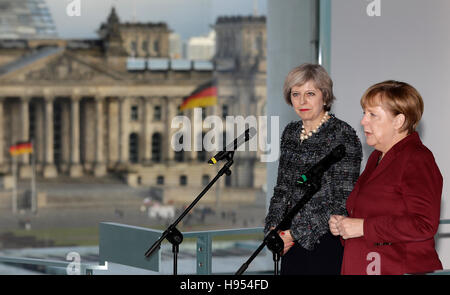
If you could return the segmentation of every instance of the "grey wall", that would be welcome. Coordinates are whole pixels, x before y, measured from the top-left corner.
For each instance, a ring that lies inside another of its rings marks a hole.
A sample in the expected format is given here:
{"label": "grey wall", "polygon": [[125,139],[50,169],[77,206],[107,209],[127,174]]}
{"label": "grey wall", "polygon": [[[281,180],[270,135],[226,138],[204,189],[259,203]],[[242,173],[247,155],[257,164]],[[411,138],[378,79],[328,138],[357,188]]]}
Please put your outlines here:
{"label": "grey wall", "polygon": [[[408,82],[418,89],[424,99],[425,111],[419,129],[420,135],[425,145],[433,152],[444,179],[444,185],[441,218],[450,218],[449,188],[447,181],[450,175],[450,133],[448,129],[450,122],[449,110],[450,102],[450,16],[450,0],[381,0],[381,15],[370,17],[366,12],[367,5],[374,1],[358,0],[332,0],[331,25],[331,75],[335,84],[335,92],[337,100],[334,110],[337,116],[350,123],[359,133],[361,140],[365,142],[359,122],[362,116],[362,112],[359,102],[361,95],[372,84],[389,79],[395,79]],[[439,238],[438,243],[438,251],[445,268],[450,268],[450,239]],[[364,146],[364,165],[372,148]],[[440,232],[450,232],[450,227],[440,226]]]}

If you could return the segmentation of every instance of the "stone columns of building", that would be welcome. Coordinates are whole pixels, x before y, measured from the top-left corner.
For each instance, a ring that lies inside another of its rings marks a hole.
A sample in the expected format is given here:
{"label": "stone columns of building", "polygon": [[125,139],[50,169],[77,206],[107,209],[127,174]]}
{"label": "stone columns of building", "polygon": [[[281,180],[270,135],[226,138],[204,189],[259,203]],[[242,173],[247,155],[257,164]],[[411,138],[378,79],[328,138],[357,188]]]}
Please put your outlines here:
{"label": "stone columns of building", "polygon": [[120,122],[119,117],[120,113],[119,106],[119,100],[114,97],[108,97],[106,106],[108,114],[107,117],[107,125],[108,133],[107,131],[108,136],[107,143],[108,150],[107,155],[107,160],[108,168],[115,168],[116,164],[119,163],[120,148],[119,147],[120,133],[119,135],[120,129]]}
{"label": "stone columns of building", "polygon": [[130,126],[129,128],[130,119],[129,112],[130,114],[129,105],[129,98],[125,96],[121,96],[123,97],[119,97],[119,119],[120,123],[119,130],[119,152],[120,150],[119,159],[119,166],[125,169],[129,161],[129,132]]}
{"label": "stone columns of building", "polygon": [[45,164],[43,174],[45,178],[53,178],[57,177],[57,171],[56,167],[54,163],[54,126],[53,122],[54,114],[54,110],[53,105],[55,97],[51,95],[45,95],[44,99],[45,103]]}
{"label": "stone columns of building", "polygon": [[71,145],[71,127],[70,110],[71,106],[70,101],[70,96],[69,99],[64,98],[63,103],[61,105],[61,127],[60,131],[61,135],[61,158],[60,162],[58,166],[60,172],[65,173],[70,173],[70,165],[71,161],[70,157]]}
{"label": "stone columns of building", "polygon": [[[29,110],[29,106],[31,98],[30,96],[21,96],[21,135],[20,140],[23,142],[27,142],[30,140],[29,135],[30,137],[29,129],[30,123]],[[30,154],[23,154],[20,158],[20,165],[19,174],[20,178],[30,178],[32,173],[32,169],[30,163]]]}
{"label": "stone columns of building", "polygon": [[5,155],[6,149],[4,137],[5,136],[4,131],[4,103],[5,97],[0,97],[0,171],[5,172],[5,169],[7,169],[5,161]]}
{"label": "stone columns of building", "polygon": [[177,109],[177,105],[173,104],[171,104],[169,99],[166,96],[165,98],[160,101],[162,101],[162,105],[164,105],[165,110],[166,110],[164,119],[166,123],[166,129],[163,135],[163,138],[166,138],[165,142],[167,144],[163,145],[164,153],[168,153],[164,157],[169,161],[173,161],[175,157],[175,152],[171,145],[171,141],[176,129],[171,129],[172,120],[176,114]]}
{"label": "stone columns of building", "polygon": [[70,165],[69,173],[71,177],[80,177],[83,175],[83,171],[82,166],[80,162],[80,147],[81,149],[80,140],[80,104],[81,96],[77,95],[73,95],[71,98],[71,113],[70,117],[71,123],[70,122],[71,138]]}
{"label": "stone columns of building", "polygon": [[96,96],[95,99],[96,123],[96,144],[95,157],[94,176],[106,176],[106,164],[104,156],[104,111],[103,113],[104,108],[104,104],[105,98],[102,96]]}
{"label": "stone columns of building", "polygon": [[35,166],[37,172],[42,173],[45,165],[45,106],[45,100],[41,99],[43,100],[39,100],[36,104],[35,113],[35,129],[33,143],[33,149],[34,155],[36,162],[35,161],[36,168]]}
{"label": "stone columns of building", "polygon": [[144,125],[143,130],[144,134],[143,139],[144,137],[144,165],[149,165],[152,161],[152,136],[153,130],[152,126],[153,110],[150,97],[144,97]]}

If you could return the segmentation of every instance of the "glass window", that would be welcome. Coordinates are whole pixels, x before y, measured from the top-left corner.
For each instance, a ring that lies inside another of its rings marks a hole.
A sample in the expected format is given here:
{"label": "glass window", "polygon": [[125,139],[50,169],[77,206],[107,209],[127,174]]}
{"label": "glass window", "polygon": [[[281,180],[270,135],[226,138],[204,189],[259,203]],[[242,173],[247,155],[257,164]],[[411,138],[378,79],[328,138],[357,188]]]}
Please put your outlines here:
{"label": "glass window", "polygon": [[[185,153],[183,149],[179,150],[181,151],[175,151],[175,161],[178,162],[183,162],[185,159]],[[183,137],[182,135],[179,139],[179,144],[182,145],[183,143]]]}
{"label": "glass window", "polygon": [[160,133],[154,133],[152,136],[152,161],[155,162],[160,162],[162,158],[162,137]]}
{"label": "glass window", "polygon": [[160,121],[162,119],[162,115],[161,106],[154,106],[154,121]]}
{"label": "glass window", "polygon": [[31,140],[35,139],[36,137],[36,106],[34,103],[30,103],[29,106],[29,136]]}
{"label": "glass window", "polygon": [[158,39],[157,41],[156,39],[153,43],[153,49],[156,54],[158,54],[159,57],[159,50],[160,48]]}
{"label": "glass window", "polygon": [[129,139],[129,161],[132,163],[138,163],[139,159],[139,137],[137,133],[131,133]]}
{"label": "glass window", "polygon": [[[51,181],[55,189],[47,207],[34,212],[18,210],[11,220],[3,225],[3,246],[12,244],[14,248],[27,248],[25,255],[43,255],[42,259],[54,259],[55,251],[27,251],[34,248],[70,246],[70,251],[79,252],[82,257],[97,256],[99,239],[98,224],[112,219],[124,225],[140,226],[145,225],[158,229],[166,223],[149,222],[150,209],[157,199],[166,210],[172,205],[178,210],[199,193],[198,186],[207,186],[225,162],[210,167],[206,161],[218,151],[206,151],[203,145],[201,151],[173,151],[170,138],[175,130],[171,128],[172,116],[185,115],[191,120],[191,141],[201,132],[201,139],[216,126],[202,126],[194,131],[194,110],[174,110],[181,99],[211,79],[217,79],[218,93],[217,105],[202,108],[202,120],[211,115],[225,120],[227,116],[258,116],[265,99],[266,83],[265,57],[251,59],[250,50],[264,46],[266,38],[264,12],[255,18],[251,1],[261,3],[266,0],[241,1],[234,7],[232,15],[207,1],[179,1],[179,8],[184,14],[160,14],[160,19],[154,19],[148,14],[140,14],[136,22],[131,23],[133,7],[116,6],[113,12],[110,1],[98,1],[98,9],[91,11],[81,9],[81,16],[69,19],[83,23],[85,27],[55,28],[50,14],[55,11],[54,1],[36,0],[0,0],[0,6],[11,11],[0,16],[0,35],[17,40],[2,40],[4,46],[0,49],[5,55],[14,50],[27,48],[27,39],[37,32],[39,38],[33,39],[37,50],[43,45],[71,39],[63,44],[83,58],[94,57],[100,60],[121,53],[120,42],[128,56],[123,56],[124,66],[121,83],[103,83],[101,79],[91,79],[88,84],[105,95],[103,107],[103,142],[97,139],[96,108],[90,91],[82,90],[80,100],[54,98],[53,118],[46,118],[46,104],[42,90],[32,94],[29,112],[29,136],[35,138],[35,159],[37,182],[47,171],[46,154],[53,156],[58,177]],[[252,206],[254,196],[264,195],[265,163],[257,163],[256,154],[244,152],[235,155],[251,165],[236,165],[231,167],[232,173],[213,186],[204,203],[194,208],[188,229],[188,215],[180,226],[180,232],[236,227],[245,227],[244,218],[255,217],[255,223],[248,223],[248,227],[260,227],[265,215],[264,200]],[[7,127],[12,126],[21,112],[13,97],[6,97],[4,122]],[[53,67],[62,73],[70,71],[76,75],[85,70],[83,65],[56,58]],[[124,184],[116,176],[131,173],[127,180],[150,188],[126,189],[126,196],[114,189]],[[138,11],[162,11],[155,1],[129,1]],[[96,206],[89,207],[90,198],[79,198],[79,188],[95,185]],[[31,193],[29,181],[24,180],[17,197],[18,202]],[[188,59],[187,42],[198,47],[199,59],[193,61]],[[19,128],[4,131],[4,142],[10,144],[21,134],[14,134]],[[220,219],[223,207],[236,211],[235,222],[231,223],[232,218]],[[213,39],[215,52],[208,51],[212,45],[203,38],[213,29],[216,35]],[[122,63],[105,63],[104,70],[112,74]],[[121,40],[111,32],[115,20],[119,21]],[[152,97],[146,108],[141,100],[131,98],[142,95]],[[235,257],[234,240],[224,254]],[[48,83],[55,86],[67,82],[49,77]],[[177,24],[192,21],[197,24],[180,29]],[[97,159],[97,143],[103,144],[101,159]],[[51,139],[46,138],[48,124],[52,124]],[[254,185],[244,190],[235,187],[248,183]],[[169,37],[173,33],[180,37],[174,41],[169,44]],[[5,171],[11,171],[11,161],[5,161]],[[239,134],[235,125],[235,131],[229,140],[233,141]],[[94,24],[86,20],[97,17],[102,18]],[[95,254],[84,252],[85,246],[92,248]],[[51,149],[46,152],[46,142],[52,141]],[[247,39],[257,44],[247,48]],[[64,210],[64,216],[57,218],[58,210]],[[103,171],[107,173],[104,178],[95,176]],[[212,141],[223,142],[221,134]],[[208,218],[212,211],[219,213],[213,218]],[[30,205],[39,203],[36,198],[31,199]],[[127,97],[127,104],[121,104],[122,97]],[[203,2],[202,7],[195,7],[195,2]],[[223,124],[223,134],[230,131]],[[29,3],[32,13],[28,9],[23,3]],[[177,64],[171,57],[180,59]],[[238,269],[240,265],[236,264],[231,268]],[[23,27],[23,34],[16,29]],[[55,40],[46,39],[50,34]],[[58,260],[65,260],[62,253]],[[144,126],[144,118],[150,125]],[[43,50],[44,55],[51,52]],[[219,239],[213,243],[223,242]]]}
{"label": "glass window", "polygon": [[62,111],[63,107],[61,103],[57,101],[57,102],[54,103],[53,122],[54,126],[53,127],[53,151],[54,161],[56,165],[59,165],[62,161]]}
{"label": "glass window", "polygon": [[132,107],[131,105],[131,120],[133,121],[137,121],[139,118],[138,110],[139,112],[139,110],[137,105],[133,105]]}
{"label": "glass window", "polygon": [[186,186],[187,184],[187,176],[185,175],[181,175],[179,179],[179,184],[182,186]]}
{"label": "glass window", "polygon": [[133,56],[137,56],[137,45],[136,41],[131,41],[130,45],[131,51]]}
{"label": "glass window", "polygon": [[143,53],[144,51],[147,55],[148,53],[149,47],[148,49],[149,44],[147,40],[144,40],[142,43],[142,47]]}

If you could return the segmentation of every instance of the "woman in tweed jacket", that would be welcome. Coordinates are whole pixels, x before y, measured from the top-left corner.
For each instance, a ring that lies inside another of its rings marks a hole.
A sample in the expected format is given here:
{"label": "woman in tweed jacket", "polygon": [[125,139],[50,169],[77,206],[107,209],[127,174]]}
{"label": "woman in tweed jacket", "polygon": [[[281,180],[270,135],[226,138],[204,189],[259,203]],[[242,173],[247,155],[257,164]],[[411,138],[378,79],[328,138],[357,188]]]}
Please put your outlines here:
{"label": "woman in tweed jacket", "polygon": [[302,174],[328,154],[335,147],[340,144],[344,144],[346,149],[346,156],[324,173],[321,188],[293,219],[290,228],[278,232],[285,245],[281,263],[281,274],[340,274],[343,250],[340,239],[330,234],[328,222],[330,215],[346,215],[346,200],[359,176],[362,153],[360,140],[351,126],[328,113],[335,98],[332,91],[332,81],[324,68],[319,65],[305,64],[293,69],[286,78],[283,89],[285,101],[292,106],[301,119],[286,126],[282,134],[277,182],[265,222],[265,233],[280,223],[284,216],[304,195],[304,189],[296,185]]}

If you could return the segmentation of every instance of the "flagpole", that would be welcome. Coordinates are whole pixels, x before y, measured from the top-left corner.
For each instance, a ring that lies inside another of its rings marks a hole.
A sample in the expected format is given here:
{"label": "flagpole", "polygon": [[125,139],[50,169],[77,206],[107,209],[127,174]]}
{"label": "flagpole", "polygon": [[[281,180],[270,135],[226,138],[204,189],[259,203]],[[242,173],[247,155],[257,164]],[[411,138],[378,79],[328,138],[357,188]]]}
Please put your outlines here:
{"label": "flagpole", "polygon": [[13,173],[13,181],[12,200],[12,213],[15,214],[17,213],[17,158],[14,154],[12,157],[13,161],[12,171]]}
{"label": "flagpole", "polygon": [[31,156],[32,164],[32,168],[31,187],[31,209],[34,214],[37,210],[37,205],[36,186],[36,172],[35,165],[36,161],[35,161],[33,141],[31,141],[32,151],[30,155]]}

